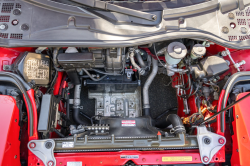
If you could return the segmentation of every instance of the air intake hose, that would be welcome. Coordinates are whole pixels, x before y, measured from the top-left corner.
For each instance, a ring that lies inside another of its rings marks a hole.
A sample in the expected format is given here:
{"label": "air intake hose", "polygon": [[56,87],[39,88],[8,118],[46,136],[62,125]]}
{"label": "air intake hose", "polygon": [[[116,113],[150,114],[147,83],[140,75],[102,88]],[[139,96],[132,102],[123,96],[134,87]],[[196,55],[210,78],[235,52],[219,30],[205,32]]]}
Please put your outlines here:
{"label": "air intake hose", "polygon": [[90,124],[89,120],[84,120],[80,118],[80,100],[81,88],[81,84],[77,84],[79,85],[75,85],[74,97],[73,108],[73,119],[77,124],[86,125]]}

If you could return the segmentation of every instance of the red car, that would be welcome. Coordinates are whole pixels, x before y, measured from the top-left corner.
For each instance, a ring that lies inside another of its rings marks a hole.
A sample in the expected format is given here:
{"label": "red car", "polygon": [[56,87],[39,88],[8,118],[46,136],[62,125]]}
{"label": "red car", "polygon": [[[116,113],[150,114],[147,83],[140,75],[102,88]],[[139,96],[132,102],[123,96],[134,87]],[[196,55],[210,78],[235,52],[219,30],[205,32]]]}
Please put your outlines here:
{"label": "red car", "polygon": [[187,165],[246,166],[250,165],[250,114],[249,109],[250,97],[250,5],[250,0],[191,0],[185,1],[175,0],[20,0],[1,0],[0,5],[0,122],[2,130],[0,146],[0,162],[2,166],[59,166],[120,165],[130,166],[141,165]]}

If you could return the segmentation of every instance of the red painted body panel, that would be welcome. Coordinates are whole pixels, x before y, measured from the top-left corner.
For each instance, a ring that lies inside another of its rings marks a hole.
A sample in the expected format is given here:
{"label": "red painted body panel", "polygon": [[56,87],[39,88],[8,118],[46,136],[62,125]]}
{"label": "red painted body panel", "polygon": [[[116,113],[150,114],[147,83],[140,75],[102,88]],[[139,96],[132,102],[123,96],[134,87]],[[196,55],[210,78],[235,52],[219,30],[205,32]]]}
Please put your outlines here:
{"label": "red painted body panel", "polygon": [[[234,135],[232,136],[233,144],[233,148],[231,162],[233,166],[249,166],[250,164],[250,119],[249,121],[250,114],[249,107],[250,99],[248,98],[237,104],[234,108],[234,116],[233,127]],[[242,93],[237,96],[237,100],[243,97],[249,93]]]}
{"label": "red painted body panel", "polygon": [[20,129],[19,124],[19,110],[16,105],[16,102],[14,98],[10,96],[0,95],[0,110],[1,114],[0,118],[1,126],[1,131],[0,152],[0,162],[1,166],[20,166],[20,148],[19,133]]}

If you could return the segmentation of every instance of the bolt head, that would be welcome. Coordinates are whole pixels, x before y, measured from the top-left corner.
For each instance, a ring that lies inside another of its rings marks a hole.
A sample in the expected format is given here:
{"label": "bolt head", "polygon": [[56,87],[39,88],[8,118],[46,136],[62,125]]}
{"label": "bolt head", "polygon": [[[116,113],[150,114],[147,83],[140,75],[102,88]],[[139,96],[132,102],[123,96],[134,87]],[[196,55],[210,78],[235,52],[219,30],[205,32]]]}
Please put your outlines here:
{"label": "bolt head", "polygon": [[152,17],[153,20],[156,20],[157,18],[156,14],[155,16],[154,14]]}
{"label": "bolt head", "polygon": [[32,149],[36,147],[36,144],[33,142],[32,141],[29,145],[30,148]]}
{"label": "bolt head", "polygon": [[54,166],[54,162],[53,161],[49,161],[47,164],[47,166]]}
{"label": "bolt head", "polygon": [[210,159],[206,156],[205,157],[204,155],[203,160],[206,164],[209,160]]}
{"label": "bolt head", "polygon": [[221,138],[217,141],[221,144],[224,144],[225,142],[226,141],[222,138]]}

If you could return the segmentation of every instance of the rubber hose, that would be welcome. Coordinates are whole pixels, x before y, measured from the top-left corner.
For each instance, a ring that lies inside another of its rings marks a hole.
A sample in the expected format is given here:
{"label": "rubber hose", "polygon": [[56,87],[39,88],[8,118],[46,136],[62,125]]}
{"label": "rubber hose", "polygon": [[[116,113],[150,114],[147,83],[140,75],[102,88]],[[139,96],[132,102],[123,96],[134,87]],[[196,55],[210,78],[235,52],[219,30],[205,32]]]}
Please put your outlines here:
{"label": "rubber hose", "polygon": [[183,132],[185,133],[186,131],[183,124],[181,119],[180,118],[177,114],[171,114],[167,116],[166,121],[166,126],[170,126],[168,125],[172,124],[174,131],[175,134],[179,133],[183,133]]}
{"label": "rubber hose", "polygon": [[136,58],[138,62],[142,68],[146,68],[146,66],[140,54],[140,51],[138,50],[136,50],[135,53]]}
{"label": "rubber hose", "polygon": [[78,108],[73,108],[73,118],[75,122],[79,125],[81,124],[82,125],[86,125],[90,124],[89,120],[85,120],[80,118],[80,108],[76,107]]}

